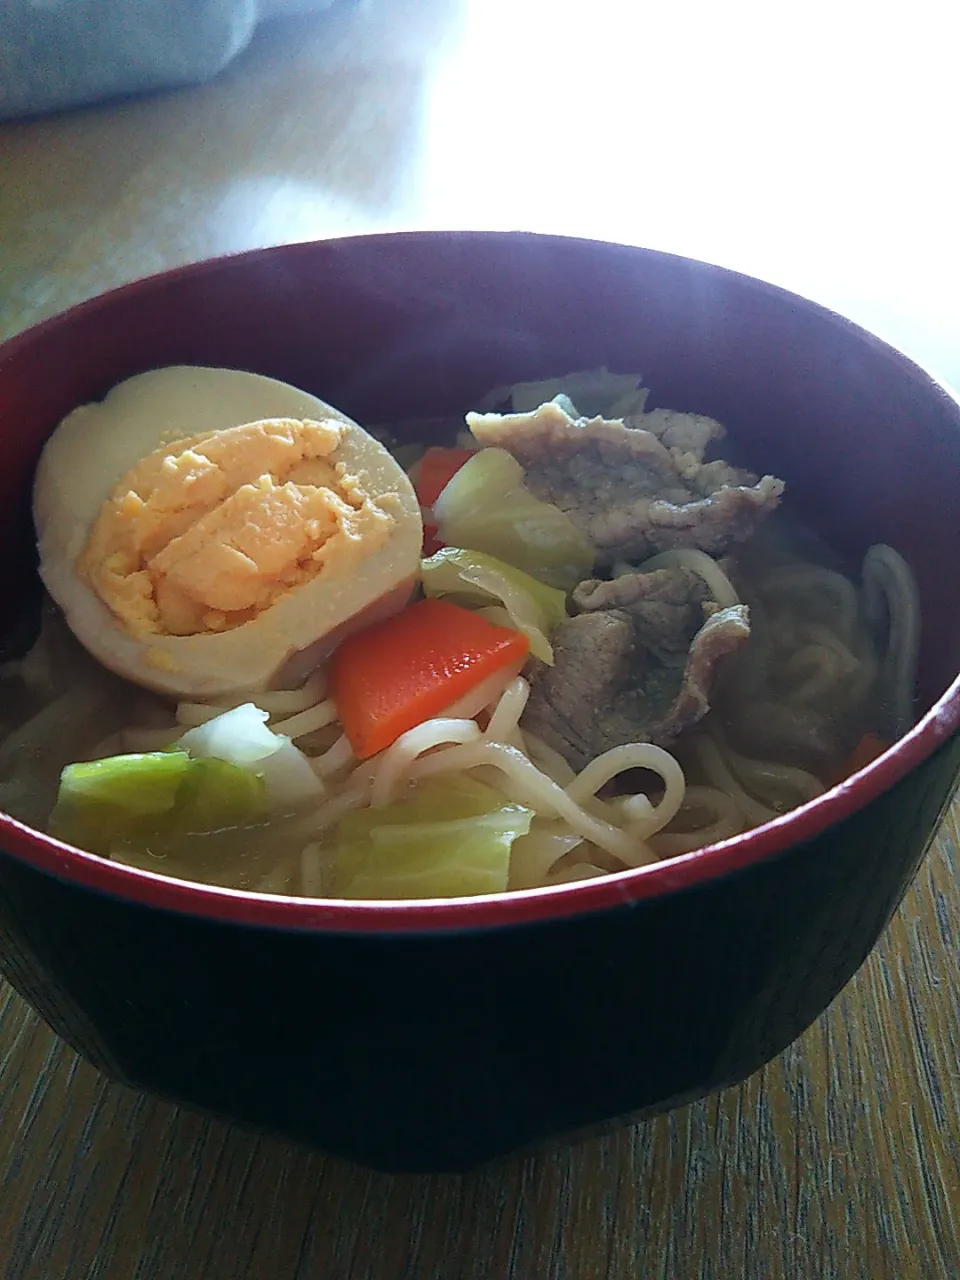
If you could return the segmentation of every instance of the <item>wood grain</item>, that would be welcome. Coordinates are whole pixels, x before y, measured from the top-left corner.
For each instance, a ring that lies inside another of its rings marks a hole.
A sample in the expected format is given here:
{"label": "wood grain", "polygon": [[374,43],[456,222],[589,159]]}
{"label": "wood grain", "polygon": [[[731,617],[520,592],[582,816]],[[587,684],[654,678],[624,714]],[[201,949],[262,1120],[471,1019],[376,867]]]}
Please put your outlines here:
{"label": "wood grain", "polygon": [[[766,6],[682,4],[656,14],[602,0],[569,17],[528,0],[374,0],[313,19],[269,27],[216,85],[0,128],[0,337],[134,276],[214,253],[327,234],[410,226],[525,226],[619,238],[706,256],[799,287],[864,319],[960,383],[960,264],[945,172],[954,127],[946,92],[952,17],[941,7],[919,5],[906,32],[856,4],[831,9],[831,41],[816,41],[817,5],[805,8],[807,23],[777,26]],[[460,1178],[402,1178],[369,1173],[190,1114],[108,1083],[57,1040],[7,987],[0,989],[0,1266],[5,1280],[305,1280],[311,1278],[639,1277],[643,1280],[926,1280],[960,1274],[960,835],[956,806],[920,876],[870,960],[831,1008],[795,1046],[739,1089],[584,1146],[507,1162]]]}

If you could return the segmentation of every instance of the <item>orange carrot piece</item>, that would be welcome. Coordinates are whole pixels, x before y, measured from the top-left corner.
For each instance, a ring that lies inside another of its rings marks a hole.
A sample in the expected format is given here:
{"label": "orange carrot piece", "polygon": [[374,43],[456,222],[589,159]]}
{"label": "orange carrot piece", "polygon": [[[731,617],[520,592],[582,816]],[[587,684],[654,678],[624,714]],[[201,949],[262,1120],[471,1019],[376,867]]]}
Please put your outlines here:
{"label": "orange carrot piece", "polygon": [[460,468],[474,456],[474,452],[467,449],[457,448],[432,447],[427,449],[420,461],[415,488],[422,507],[432,507],[442,491]]}
{"label": "orange carrot piece", "polygon": [[491,623],[468,610],[444,600],[429,597],[347,639],[334,653],[330,667],[330,687],[343,728],[357,758],[366,759],[389,746],[403,733],[444,710],[480,682],[505,667],[521,663],[530,646],[526,635]]}
{"label": "orange carrot piece", "polygon": [[832,786],[838,784],[869,764],[887,749],[890,744],[883,740],[877,735],[873,733],[867,733],[860,740],[849,757],[835,772],[830,781]]}

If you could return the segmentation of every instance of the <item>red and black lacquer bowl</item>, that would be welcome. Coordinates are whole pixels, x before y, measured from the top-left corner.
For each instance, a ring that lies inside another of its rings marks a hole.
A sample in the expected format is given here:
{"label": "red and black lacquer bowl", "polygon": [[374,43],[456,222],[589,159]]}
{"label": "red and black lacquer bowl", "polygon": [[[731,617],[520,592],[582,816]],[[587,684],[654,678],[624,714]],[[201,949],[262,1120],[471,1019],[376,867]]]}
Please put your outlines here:
{"label": "red and black lacquer bowl", "polygon": [[558,889],[444,903],[355,904],[276,898],[176,882],[82,854],[0,816],[0,963],[9,980],[69,1043],[114,1078],[386,1170],[450,1170],[634,1114],[650,1113],[743,1079],[777,1054],[822,1012],[864,960],[913,877],[950,798],[960,764],[960,404],[920,368],[850,322],[769,285],[689,260],[626,247],[517,234],[417,234],[376,236],[271,249],[174,271],[96,299],[19,336],[0,350],[0,586],[7,623],[35,592],[28,494],[41,443],[67,411],[136,372],[177,362],[239,367],[287,380],[334,403],[364,423],[461,413],[491,386],[596,365],[642,371],[659,404],[711,414],[729,426],[760,468],[786,477],[794,509],[854,560],[875,540],[896,545],[917,573],[924,611],[917,728],[852,781],[767,827],[664,865]]}

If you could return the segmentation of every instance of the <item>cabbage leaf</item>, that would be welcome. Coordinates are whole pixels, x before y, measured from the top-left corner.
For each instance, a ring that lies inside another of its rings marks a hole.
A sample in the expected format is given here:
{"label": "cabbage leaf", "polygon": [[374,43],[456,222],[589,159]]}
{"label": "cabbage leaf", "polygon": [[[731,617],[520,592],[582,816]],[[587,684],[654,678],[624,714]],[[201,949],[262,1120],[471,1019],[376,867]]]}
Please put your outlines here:
{"label": "cabbage leaf", "polygon": [[284,735],[274,733],[266,725],[267,713],[249,703],[220,714],[187,732],[163,751],[121,755],[69,765],[62,771],[57,801],[48,825],[52,835],[91,851],[107,855],[115,851],[151,852],[162,857],[189,854],[190,835],[246,825],[270,813],[291,812],[307,802],[321,799],[325,789],[304,754]]}
{"label": "cabbage leaf", "polygon": [[564,593],[539,581],[524,572],[481,552],[447,546],[421,563],[422,588],[427,596],[448,597],[468,606],[486,606],[501,601],[513,627],[528,636],[532,656],[552,666],[554,659],[549,637],[566,617],[566,603]]}
{"label": "cabbage leaf", "polygon": [[534,811],[509,801],[495,789],[466,777],[422,782],[411,797],[390,805],[353,812],[342,819],[337,828],[336,892],[344,897],[367,899],[453,897],[502,892],[507,888],[512,842],[529,831]]}
{"label": "cabbage leaf", "polygon": [[441,540],[446,546],[483,552],[529,574],[538,581],[566,592],[592,573],[596,552],[591,542],[556,505],[537,499],[525,486],[523,468],[505,449],[483,448],[460,468],[438,497],[433,509]]}
{"label": "cabbage leaf", "polygon": [[62,771],[58,798],[48,825],[51,835],[93,852],[108,855],[119,846],[160,851],[183,845],[191,834],[242,825],[261,815],[266,807],[264,782],[255,774],[219,759],[193,759],[183,750],[123,755],[69,765]]}
{"label": "cabbage leaf", "polygon": [[221,714],[183,734],[174,746],[197,758],[216,758],[255,773],[265,781],[268,806],[275,809],[287,808],[322,798],[324,788],[305,755],[284,735],[276,733],[267,727],[268,713],[249,702]]}

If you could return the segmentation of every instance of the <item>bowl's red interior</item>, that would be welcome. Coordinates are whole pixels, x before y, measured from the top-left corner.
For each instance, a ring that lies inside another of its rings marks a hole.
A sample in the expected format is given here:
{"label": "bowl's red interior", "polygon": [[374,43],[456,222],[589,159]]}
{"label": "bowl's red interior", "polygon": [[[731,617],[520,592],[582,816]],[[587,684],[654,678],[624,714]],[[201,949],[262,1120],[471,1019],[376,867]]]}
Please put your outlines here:
{"label": "bowl's red interior", "polygon": [[[423,233],[290,246],[207,263],[130,286],[48,322],[0,350],[0,585],[13,605],[33,569],[28,496],[41,443],[67,411],[136,372],[172,363],[220,365],[266,373],[321,395],[364,423],[461,412],[493,385],[599,365],[642,372],[657,404],[712,415],[729,426],[744,457],[755,467],[787,478],[791,505],[841,553],[857,559],[871,542],[888,541],[908,559],[918,579],[924,613],[919,695],[925,712],[947,692],[960,670],[960,610],[955,585],[960,575],[960,405],[922,370],[851,323],[767,285],[704,264],[624,247],[521,235]],[[851,784],[765,829],[661,868],[523,896],[528,906],[503,910],[512,894],[487,907],[489,920],[575,909],[655,892],[740,865],[817,830],[859,807],[927,754],[960,724],[960,693],[955,689],[920,731]],[[174,905],[247,918],[384,927],[386,909],[392,923],[458,923],[483,914],[483,903],[333,907],[327,908],[185,886]],[[158,878],[78,857],[9,823],[4,847],[84,879],[95,862],[95,882],[118,892],[136,892]]]}

